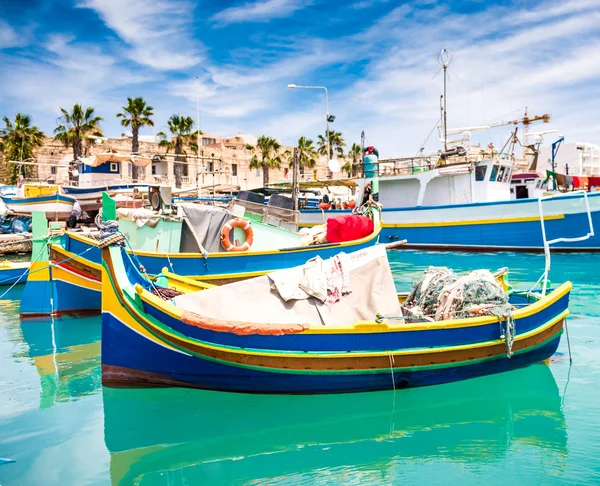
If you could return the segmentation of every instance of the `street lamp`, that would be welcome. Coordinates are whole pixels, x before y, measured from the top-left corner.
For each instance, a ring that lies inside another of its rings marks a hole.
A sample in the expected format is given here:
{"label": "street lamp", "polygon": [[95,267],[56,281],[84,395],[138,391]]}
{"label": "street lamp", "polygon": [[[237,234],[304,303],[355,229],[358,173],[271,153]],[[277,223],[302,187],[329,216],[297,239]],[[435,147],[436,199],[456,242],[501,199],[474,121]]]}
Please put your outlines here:
{"label": "street lamp", "polygon": [[327,155],[326,155],[328,163],[331,156],[330,148],[329,131],[329,123],[335,121],[335,116],[329,115],[328,106],[328,91],[326,87],[322,86],[298,86],[294,84],[288,84],[288,89],[321,89],[325,90],[326,109],[326,113],[325,117],[326,121],[326,141]]}

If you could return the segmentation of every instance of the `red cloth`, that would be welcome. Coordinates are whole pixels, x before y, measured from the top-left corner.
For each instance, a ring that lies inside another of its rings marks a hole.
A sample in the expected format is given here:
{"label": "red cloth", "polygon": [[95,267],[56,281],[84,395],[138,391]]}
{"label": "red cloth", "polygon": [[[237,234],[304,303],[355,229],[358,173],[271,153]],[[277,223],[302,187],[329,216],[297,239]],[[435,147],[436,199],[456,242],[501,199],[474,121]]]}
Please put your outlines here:
{"label": "red cloth", "polygon": [[589,178],[588,176],[589,185],[590,189],[592,187],[600,187],[600,177],[596,176],[590,176]]}
{"label": "red cloth", "polygon": [[372,220],[366,216],[352,215],[343,215],[345,216],[330,217],[327,221],[327,229],[326,238],[329,243],[335,243],[346,242],[360,239],[368,236],[372,234],[374,230],[374,224]]}

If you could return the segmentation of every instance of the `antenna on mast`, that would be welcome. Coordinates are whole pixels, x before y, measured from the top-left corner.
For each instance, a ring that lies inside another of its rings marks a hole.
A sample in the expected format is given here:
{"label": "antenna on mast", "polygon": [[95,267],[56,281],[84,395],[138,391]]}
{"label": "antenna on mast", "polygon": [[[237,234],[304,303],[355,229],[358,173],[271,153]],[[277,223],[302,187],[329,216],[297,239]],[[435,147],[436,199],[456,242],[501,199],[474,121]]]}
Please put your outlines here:
{"label": "antenna on mast", "polygon": [[444,76],[443,101],[443,117],[444,139],[444,152],[448,151],[447,150],[447,116],[446,103],[447,95],[446,97],[447,87],[447,70],[452,58],[450,51],[446,49],[442,49],[442,50],[438,55],[438,61],[441,65],[443,69]]}

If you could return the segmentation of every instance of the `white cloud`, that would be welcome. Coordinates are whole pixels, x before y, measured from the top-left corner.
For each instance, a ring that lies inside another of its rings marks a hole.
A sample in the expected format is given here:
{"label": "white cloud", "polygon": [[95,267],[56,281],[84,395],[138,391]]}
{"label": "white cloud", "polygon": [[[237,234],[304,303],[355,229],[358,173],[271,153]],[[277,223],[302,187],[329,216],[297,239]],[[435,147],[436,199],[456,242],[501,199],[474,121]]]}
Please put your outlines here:
{"label": "white cloud", "polygon": [[311,4],[313,0],[258,0],[249,2],[240,6],[228,8],[217,13],[210,19],[221,24],[228,24],[244,22],[266,22],[276,18],[283,18],[287,17]]}
{"label": "white cloud", "polygon": [[18,34],[8,23],[1,19],[0,20],[0,49],[3,49],[16,47],[20,47],[27,44],[26,37],[24,34]]}
{"label": "white cloud", "polygon": [[186,0],[80,0],[78,7],[92,9],[97,12],[107,26],[132,48],[127,55],[131,60],[158,70],[173,70],[189,68],[198,64],[202,59],[200,45],[193,38],[193,14],[196,3]]}

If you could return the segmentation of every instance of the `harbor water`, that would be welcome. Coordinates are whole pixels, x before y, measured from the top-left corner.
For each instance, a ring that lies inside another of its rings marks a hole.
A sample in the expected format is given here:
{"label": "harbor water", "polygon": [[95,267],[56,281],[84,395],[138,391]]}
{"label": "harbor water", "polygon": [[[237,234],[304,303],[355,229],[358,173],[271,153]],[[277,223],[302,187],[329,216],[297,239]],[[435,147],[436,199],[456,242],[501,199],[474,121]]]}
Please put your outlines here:
{"label": "harbor water", "polygon": [[[552,259],[551,282],[573,281],[569,323],[570,352],[566,334],[549,366],[542,364],[509,373],[433,387],[371,393],[317,396],[246,395],[184,389],[108,389],[101,386],[100,359],[101,326],[99,317],[19,321],[20,288],[13,289],[0,301],[0,485],[90,485],[341,484],[600,484],[600,276],[600,255],[556,255]],[[533,285],[543,271],[544,255],[504,253],[490,254],[434,253],[413,251],[389,252],[398,289],[406,291],[427,265],[448,266],[459,272],[477,268],[510,267],[510,282]]]}

